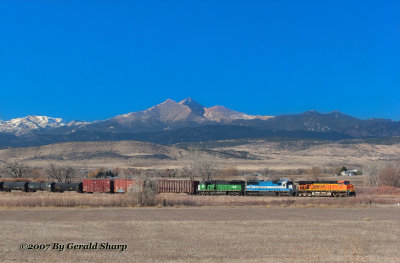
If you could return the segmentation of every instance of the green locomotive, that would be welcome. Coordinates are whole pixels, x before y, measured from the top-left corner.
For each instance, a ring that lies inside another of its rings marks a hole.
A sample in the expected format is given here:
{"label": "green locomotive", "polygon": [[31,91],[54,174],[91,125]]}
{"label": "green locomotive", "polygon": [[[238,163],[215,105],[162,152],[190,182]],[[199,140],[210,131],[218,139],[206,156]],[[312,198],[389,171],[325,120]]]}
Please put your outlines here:
{"label": "green locomotive", "polygon": [[245,182],[243,181],[207,181],[200,183],[198,186],[198,191],[197,191],[199,195],[244,195],[245,186]]}

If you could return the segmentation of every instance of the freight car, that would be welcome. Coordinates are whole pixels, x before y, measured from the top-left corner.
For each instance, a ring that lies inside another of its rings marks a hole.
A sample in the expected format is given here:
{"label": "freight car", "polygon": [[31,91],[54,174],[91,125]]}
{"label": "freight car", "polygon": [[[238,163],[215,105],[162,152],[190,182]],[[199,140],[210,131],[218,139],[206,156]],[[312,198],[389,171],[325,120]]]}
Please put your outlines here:
{"label": "freight car", "polygon": [[265,195],[286,196],[291,196],[295,195],[296,187],[293,183],[292,181],[284,180],[282,181],[251,181],[247,182],[246,187],[246,195]]}
{"label": "freight car", "polygon": [[56,182],[53,182],[49,184],[49,190],[52,192],[57,192],[62,193],[66,191],[75,191],[81,193],[83,192],[83,189],[82,182],[76,183],[57,182]]}
{"label": "freight car", "polygon": [[114,192],[117,193],[123,193],[127,192],[129,188],[133,187],[135,184],[135,180],[131,179],[114,179]]}
{"label": "freight car", "polygon": [[205,181],[207,182],[203,182],[198,185],[198,191],[197,191],[199,195],[244,195],[245,191],[245,182],[243,181]]}
{"label": "freight car", "polygon": [[298,181],[298,188],[296,192],[297,196],[330,196],[337,197],[354,196],[356,195],[354,187],[349,181],[344,180],[342,181]]}
{"label": "freight car", "polygon": [[199,186],[199,181],[190,180],[186,179],[158,179],[155,184],[156,192],[159,193],[180,193],[193,194],[197,194],[198,184]]}
{"label": "freight car", "polygon": [[30,191],[28,189],[28,182],[4,182],[3,185],[3,190],[7,192],[10,192],[14,190],[26,192]]}
{"label": "freight car", "polygon": [[49,184],[44,182],[28,182],[28,190],[29,192],[44,191],[48,191],[49,189]]}
{"label": "freight car", "polygon": [[82,183],[83,187],[83,192],[90,193],[114,193],[114,180],[110,179],[83,179]]}

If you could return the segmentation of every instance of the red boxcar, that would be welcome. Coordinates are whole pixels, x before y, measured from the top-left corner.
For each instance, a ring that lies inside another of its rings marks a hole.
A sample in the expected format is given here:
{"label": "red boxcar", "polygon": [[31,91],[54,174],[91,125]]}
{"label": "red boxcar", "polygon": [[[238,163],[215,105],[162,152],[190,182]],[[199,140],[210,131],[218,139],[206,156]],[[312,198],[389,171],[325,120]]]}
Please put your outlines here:
{"label": "red boxcar", "polygon": [[114,192],[114,188],[113,181],[109,179],[83,179],[83,192],[93,193],[97,192],[104,193],[112,193]]}
{"label": "red boxcar", "polygon": [[114,192],[117,193],[123,193],[127,192],[127,191],[129,187],[133,187],[135,185],[135,181],[132,179],[114,179]]}
{"label": "red boxcar", "polygon": [[156,189],[158,193],[181,193],[194,194],[197,192],[197,188],[199,184],[199,181],[195,181],[186,179],[158,179],[156,182]]}

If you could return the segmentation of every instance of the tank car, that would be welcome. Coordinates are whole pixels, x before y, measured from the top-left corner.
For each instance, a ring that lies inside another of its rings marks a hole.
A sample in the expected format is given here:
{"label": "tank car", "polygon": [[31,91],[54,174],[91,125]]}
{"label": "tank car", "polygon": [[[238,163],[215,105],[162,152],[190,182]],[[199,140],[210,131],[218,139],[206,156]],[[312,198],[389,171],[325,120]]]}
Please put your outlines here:
{"label": "tank car", "polygon": [[4,182],[3,185],[3,190],[9,192],[10,192],[14,190],[26,192],[30,191],[28,189],[28,182]]}
{"label": "tank car", "polygon": [[28,185],[28,191],[31,192],[42,191],[46,191],[50,190],[48,188],[48,183],[42,182],[29,182]]}
{"label": "tank car", "polygon": [[56,182],[54,182],[50,184],[50,191],[55,192],[59,192],[61,193],[67,191],[75,191],[81,193],[82,191],[82,184],[81,182],[77,183]]}

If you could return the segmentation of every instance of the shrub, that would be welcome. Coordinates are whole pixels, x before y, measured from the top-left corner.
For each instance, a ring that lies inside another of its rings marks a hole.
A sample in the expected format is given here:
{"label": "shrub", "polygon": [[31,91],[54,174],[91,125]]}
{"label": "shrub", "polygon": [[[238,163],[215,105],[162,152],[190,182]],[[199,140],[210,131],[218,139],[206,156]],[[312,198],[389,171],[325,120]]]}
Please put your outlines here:
{"label": "shrub", "polygon": [[155,206],[156,204],[156,193],[150,181],[148,180],[143,179],[139,179],[134,186],[129,188],[127,194],[131,199],[132,201],[132,205],[135,206]]}

